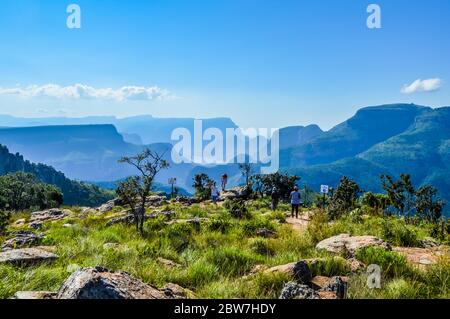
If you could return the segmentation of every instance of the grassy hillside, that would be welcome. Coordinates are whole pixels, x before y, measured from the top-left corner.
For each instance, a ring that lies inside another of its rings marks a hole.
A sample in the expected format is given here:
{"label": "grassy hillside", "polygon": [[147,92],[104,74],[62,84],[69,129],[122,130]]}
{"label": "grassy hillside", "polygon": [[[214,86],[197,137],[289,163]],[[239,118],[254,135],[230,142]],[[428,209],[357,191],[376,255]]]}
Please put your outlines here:
{"label": "grassy hillside", "polygon": [[[118,224],[107,227],[106,222],[119,215],[123,208],[117,207],[107,214],[83,213],[73,206],[69,217],[63,220],[46,222],[42,230],[47,234],[41,245],[55,246],[55,252],[60,256],[56,261],[25,267],[0,264],[0,298],[8,298],[19,290],[56,291],[72,272],[81,267],[103,266],[112,270],[123,270],[151,285],[161,287],[169,282],[178,284],[193,291],[198,298],[278,298],[285,283],[293,280],[290,274],[281,272],[266,272],[267,268],[301,260],[315,260],[311,267],[314,276],[349,276],[348,298],[450,298],[450,264],[445,258],[425,269],[417,268],[409,263],[403,256],[393,251],[363,250],[356,255],[367,264],[376,263],[383,266],[382,289],[367,289],[365,270],[356,272],[351,270],[345,255],[337,255],[318,250],[314,247],[318,242],[331,236],[343,233],[378,236],[394,246],[414,246],[430,235],[431,225],[424,223],[419,226],[408,225],[402,218],[366,216],[358,220],[349,215],[333,222],[328,221],[319,210],[308,213],[310,221],[299,229],[286,222],[287,205],[281,205],[275,213],[268,209],[268,200],[257,200],[247,204],[251,215],[244,219],[234,219],[224,207],[206,203],[185,207],[175,202],[163,204],[157,211],[173,211],[172,216],[162,215],[145,223],[145,236],[140,236],[132,225]],[[256,235],[257,228],[264,228],[275,232],[275,237],[267,238]],[[201,218],[198,226],[187,220],[194,217]],[[176,265],[166,266],[159,258],[172,261]],[[23,214],[10,221],[25,217],[28,221],[29,216]],[[17,229],[10,225],[10,230]]]}

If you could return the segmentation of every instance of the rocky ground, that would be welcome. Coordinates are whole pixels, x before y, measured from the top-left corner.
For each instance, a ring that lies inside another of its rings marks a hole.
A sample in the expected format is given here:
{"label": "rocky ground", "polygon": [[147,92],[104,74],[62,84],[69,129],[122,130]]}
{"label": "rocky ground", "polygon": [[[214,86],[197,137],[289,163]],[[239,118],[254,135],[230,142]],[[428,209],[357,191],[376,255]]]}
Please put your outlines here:
{"label": "rocky ground", "polygon": [[[376,251],[385,251],[393,256],[404,256],[406,263],[405,267],[421,275],[438,264],[449,270],[449,247],[430,238],[424,238],[418,247],[401,247],[373,235],[353,235],[343,232],[314,242],[314,211],[304,211],[299,219],[290,218],[285,206],[275,213],[263,208],[255,207],[257,216],[251,221],[224,221],[225,210],[221,204],[199,203],[193,199],[180,197],[170,202],[164,197],[155,195],[149,198],[146,219],[150,230],[161,233],[176,249],[182,257],[178,261],[162,256],[154,257],[154,252],[147,249],[158,249],[158,238],[151,239],[151,246],[147,246],[145,239],[140,239],[135,252],[131,250],[130,243],[104,240],[96,253],[106,254],[99,261],[109,256],[148,255],[153,257],[152,265],[157,273],[179,274],[172,276],[194,276],[189,272],[200,271],[202,266],[186,255],[186,250],[210,263],[213,254],[218,261],[216,267],[224,266],[224,272],[229,271],[239,285],[258,284],[258,280],[275,280],[279,280],[270,289],[277,289],[265,297],[276,296],[283,299],[341,299],[349,297],[353,278],[363,279],[368,266],[359,252],[370,247],[375,247]],[[59,261],[66,265],[75,260],[83,264],[82,256],[88,253],[81,247],[77,254],[63,249],[60,243],[50,239],[58,232],[69,234],[71,229],[79,232],[80,224],[93,220],[99,229],[98,236],[121,237],[114,232],[126,226],[127,231],[133,231],[133,217],[128,209],[123,208],[116,199],[96,208],[54,209],[32,213],[25,218],[18,218],[10,225],[8,233],[1,246],[0,259],[0,274],[2,265],[6,267],[4,271],[18,272],[25,274],[41,267],[49,269]],[[178,283],[169,282],[166,274],[161,275],[164,283],[158,288],[139,278],[139,270],[132,274],[123,269],[109,269],[102,267],[103,263],[86,267],[75,264],[68,265],[65,277],[57,291],[14,291],[13,298],[22,299],[143,299],[196,298],[198,288],[201,297],[207,297],[198,283],[180,278]],[[226,231],[220,227],[236,227],[236,234],[229,235],[234,246],[226,246]],[[223,193],[221,200],[232,199],[240,196],[239,189]],[[185,228],[197,234],[197,242],[193,242],[188,234],[173,232]],[[450,278],[441,278],[445,296],[449,290]],[[219,245],[217,249],[206,253],[206,258],[202,254],[200,246],[207,244],[206,249]],[[246,251],[250,246],[253,251],[242,255],[237,251],[244,241]],[[235,259],[234,263],[244,263],[243,270],[235,269],[227,258]],[[243,240],[243,232],[251,228],[253,233]],[[200,275],[215,278],[213,273],[203,270],[206,274]],[[218,289],[211,278],[209,289]],[[295,261],[281,264],[276,262],[290,259]],[[220,245],[225,252],[234,254],[222,256]],[[236,292],[236,297],[244,297],[245,293]],[[232,293],[221,293],[225,297],[233,297]],[[179,284],[185,281],[189,289]],[[316,256],[312,258],[301,258],[305,255]],[[90,244],[82,241],[81,246]],[[3,285],[9,284],[3,278]]]}

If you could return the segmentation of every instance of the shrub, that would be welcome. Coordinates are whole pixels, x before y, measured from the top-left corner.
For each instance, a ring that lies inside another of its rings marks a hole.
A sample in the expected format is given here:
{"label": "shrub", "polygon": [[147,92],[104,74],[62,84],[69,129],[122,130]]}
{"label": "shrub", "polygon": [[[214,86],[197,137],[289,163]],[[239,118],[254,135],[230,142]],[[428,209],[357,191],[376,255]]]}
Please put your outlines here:
{"label": "shrub", "polygon": [[218,231],[222,233],[226,233],[232,225],[232,223],[227,219],[221,216],[222,217],[217,217],[210,220],[209,225],[209,229],[212,231]]}
{"label": "shrub", "polygon": [[256,259],[248,253],[240,249],[232,247],[225,247],[227,248],[217,249],[211,252],[207,257],[208,261],[215,265],[223,275],[224,274],[227,276],[241,276],[248,272],[252,267],[255,263]]}
{"label": "shrub", "polygon": [[256,235],[256,232],[258,229],[265,228],[269,230],[274,231],[275,227],[273,223],[269,220],[265,218],[255,218],[244,223],[243,226],[243,233],[248,236],[252,236]]}
{"label": "shrub", "polygon": [[341,257],[335,256],[337,257],[326,258],[317,260],[317,262],[311,263],[310,266],[313,276],[325,276],[329,277],[336,276],[340,276],[348,274],[350,270],[345,259]]}
{"label": "shrub", "polygon": [[275,255],[275,249],[270,245],[270,241],[268,239],[260,238],[256,238],[251,242],[250,246],[252,251],[260,255],[271,256]]}
{"label": "shrub", "polygon": [[356,182],[346,177],[342,177],[339,185],[336,190],[333,194],[330,200],[330,203],[328,207],[328,213],[331,219],[337,219],[345,213],[357,207],[357,202],[359,195],[361,191],[360,187],[358,186]]}
{"label": "shrub", "polygon": [[413,271],[407,263],[406,258],[402,255],[391,251],[387,251],[381,248],[377,247],[364,247],[366,248],[359,249],[356,253],[356,258],[361,261],[367,265],[375,264],[381,267],[383,275],[390,278],[403,276],[407,275],[411,275]]}
{"label": "shrub", "polygon": [[384,220],[382,224],[382,238],[387,241],[397,246],[415,247],[420,245],[420,240],[418,239],[418,235],[415,229],[411,226],[406,225],[402,222],[398,220],[393,221],[389,220]]}
{"label": "shrub", "polygon": [[11,216],[10,212],[6,211],[0,211],[0,235],[2,235],[4,233],[9,222],[9,220]]}
{"label": "shrub", "polygon": [[242,219],[251,217],[251,215],[246,206],[244,201],[240,200],[229,200],[224,203],[224,207],[227,209],[231,216],[238,219]]}

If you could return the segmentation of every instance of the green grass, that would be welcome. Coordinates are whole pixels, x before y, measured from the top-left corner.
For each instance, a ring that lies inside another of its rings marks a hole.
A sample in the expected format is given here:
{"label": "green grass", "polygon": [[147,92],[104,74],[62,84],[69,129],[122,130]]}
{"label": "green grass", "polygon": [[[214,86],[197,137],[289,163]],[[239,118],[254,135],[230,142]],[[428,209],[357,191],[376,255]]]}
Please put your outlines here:
{"label": "green grass", "polygon": [[[46,237],[42,244],[56,246],[59,257],[56,261],[29,267],[18,267],[5,264],[0,264],[0,298],[9,298],[19,290],[43,290],[56,291],[72,272],[80,267],[102,266],[112,270],[122,270],[156,287],[161,287],[170,281],[192,290],[199,298],[278,298],[284,284],[292,279],[289,275],[260,273],[249,275],[255,265],[270,267],[309,258],[320,258],[312,267],[313,274],[326,276],[349,275],[349,269],[343,258],[316,251],[315,246],[322,239],[342,233],[379,236],[394,245],[413,245],[430,234],[428,225],[415,226],[407,225],[404,220],[388,217],[366,217],[356,220],[346,217],[330,223],[321,213],[316,214],[306,232],[300,233],[284,222],[287,205],[281,205],[278,211],[273,212],[268,209],[269,202],[265,200],[255,202],[248,206],[250,216],[243,219],[233,218],[225,208],[211,204],[199,204],[186,208],[176,204],[167,204],[164,209],[174,211],[176,219],[188,219],[194,217],[209,218],[198,229],[188,223],[177,223],[168,225],[163,217],[146,221],[144,236],[139,235],[133,225],[117,225],[106,227],[106,218],[120,212],[121,207],[103,217],[90,215],[79,218],[75,216],[70,218],[73,228],[62,227],[68,220],[44,223]],[[444,262],[426,271],[411,269],[402,257],[394,253],[367,249],[358,252],[358,257],[367,264],[376,263],[382,265],[384,282],[381,290],[368,289],[365,282],[366,276],[362,274],[352,276],[348,295],[353,298],[449,298],[450,266]],[[276,232],[277,237],[268,239],[255,236],[257,228],[266,228]],[[181,264],[180,268],[169,269],[156,261],[159,256]],[[14,217],[12,221],[30,216],[25,213]],[[119,246],[111,248],[105,247],[105,243],[115,243]]]}

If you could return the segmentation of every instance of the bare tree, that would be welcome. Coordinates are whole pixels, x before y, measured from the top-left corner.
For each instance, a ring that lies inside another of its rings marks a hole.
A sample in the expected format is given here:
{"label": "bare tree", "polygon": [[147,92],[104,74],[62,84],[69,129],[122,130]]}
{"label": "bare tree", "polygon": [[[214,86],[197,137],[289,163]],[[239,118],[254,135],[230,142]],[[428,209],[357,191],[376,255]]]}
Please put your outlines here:
{"label": "bare tree", "polygon": [[122,201],[130,206],[137,229],[142,235],[145,216],[145,209],[147,201],[147,198],[150,194],[153,183],[156,176],[161,170],[169,167],[169,163],[164,158],[164,153],[160,154],[147,148],[140,153],[132,157],[124,157],[119,160],[119,163],[126,163],[135,167],[138,171],[140,175],[129,177],[126,181],[119,183],[117,190],[117,195]]}

